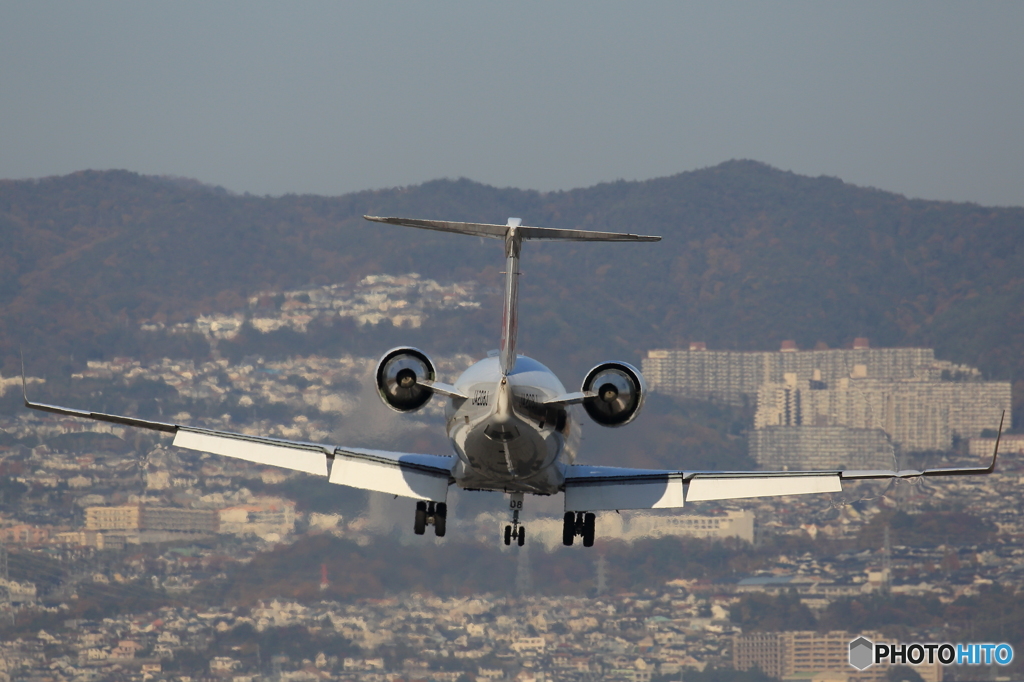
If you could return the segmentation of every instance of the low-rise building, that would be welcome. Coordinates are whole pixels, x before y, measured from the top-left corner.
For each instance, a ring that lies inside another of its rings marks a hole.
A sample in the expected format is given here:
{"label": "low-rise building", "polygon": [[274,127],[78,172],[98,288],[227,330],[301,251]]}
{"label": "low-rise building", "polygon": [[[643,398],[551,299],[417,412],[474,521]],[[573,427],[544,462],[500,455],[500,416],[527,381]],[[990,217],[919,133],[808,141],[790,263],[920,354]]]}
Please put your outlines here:
{"label": "low-rise building", "polygon": [[713,515],[684,514],[662,515],[636,514],[631,516],[622,535],[623,539],[637,539],[645,537],[688,536],[711,538],[736,537],[750,542],[754,541],[754,512],[747,510],[728,511],[723,514]]}
{"label": "low-rise building", "polygon": [[[885,637],[875,632],[852,634],[845,631],[834,631],[823,633],[811,631],[784,631],[780,632],[756,632],[735,636],[733,640],[733,664],[737,670],[747,670],[757,667],[769,676],[781,679],[825,673],[844,674],[850,682],[885,682],[890,665],[886,663],[874,665],[860,672],[849,664],[850,642],[858,637],[863,636],[873,641],[884,641]],[[932,664],[924,663],[912,667],[927,682],[942,682],[942,667],[937,661]]]}
{"label": "low-rise building", "polygon": [[261,498],[254,503],[229,507],[219,510],[219,533],[242,535],[255,535],[259,537],[267,537],[273,534],[283,536],[293,532],[295,521],[295,502],[281,498]]}
{"label": "low-rise building", "polygon": [[139,504],[132,505],[101,507],[86,507],[85,512],[85,529],[92,531],[101,531],[116,530],[120,531],[131,530],[139,530],[141,513]]}
{"label": "low-rise building", "polygon": [[50,528],[26,524],[18,524],[12,526],[0,527],[0,543],[5,544],[30,545],[37,545],[46,543],[49,539],[50,535]]}

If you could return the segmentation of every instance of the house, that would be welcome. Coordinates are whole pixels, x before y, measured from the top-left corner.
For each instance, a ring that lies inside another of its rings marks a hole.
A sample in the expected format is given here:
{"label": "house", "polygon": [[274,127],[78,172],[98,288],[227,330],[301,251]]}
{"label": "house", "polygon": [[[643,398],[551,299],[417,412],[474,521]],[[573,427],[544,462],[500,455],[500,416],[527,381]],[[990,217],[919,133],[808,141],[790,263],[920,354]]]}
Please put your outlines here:
{"label": "house", "polygon": [[209,666],[211,673],[218,674],[228,673],[238,669],[241,667],[241,662],[235,659],[228,657],[213,657],[209,662]]}

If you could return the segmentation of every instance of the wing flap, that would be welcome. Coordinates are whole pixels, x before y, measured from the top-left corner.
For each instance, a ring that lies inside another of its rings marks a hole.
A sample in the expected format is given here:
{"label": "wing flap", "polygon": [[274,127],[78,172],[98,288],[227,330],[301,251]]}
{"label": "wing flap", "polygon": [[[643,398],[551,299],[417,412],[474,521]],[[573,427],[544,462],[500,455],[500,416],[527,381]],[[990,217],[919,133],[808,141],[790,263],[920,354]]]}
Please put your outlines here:
{"label": "wing flap", "polygon": [[571,483],[567,480],[565,490],[565,511],[598,511],[611,510],[679,508],[684,506],[684,494],[682,478],[675,476],[662,476],[639,480],[625,481],[588,482],[582,479]]}
{"label": "wing flap", "polygon": [[450,470],[453,463],[453,457],[346,448],[338,448],[335,452],[335,461],[328,480],[332,483],[422,500],[440,502],[446,502],[448,488],[452,479]]}
{"label": "wing flap", "polygon": [[586,465],[571,465],[566,468],[564,487],[566,511],[589,511],[678,508],[684,506],[684,486],[681,472]]}

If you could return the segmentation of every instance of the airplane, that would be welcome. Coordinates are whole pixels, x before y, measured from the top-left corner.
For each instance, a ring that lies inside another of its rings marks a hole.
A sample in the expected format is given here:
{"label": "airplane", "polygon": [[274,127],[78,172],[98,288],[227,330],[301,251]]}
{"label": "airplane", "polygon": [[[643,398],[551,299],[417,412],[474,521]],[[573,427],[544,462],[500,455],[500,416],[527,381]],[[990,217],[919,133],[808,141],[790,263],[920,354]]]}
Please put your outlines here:
{"label": "airplane", "polygon": [[617,428],[636,420],[648,392],[640,371],[625,361],[602,362],[587,373],[578,392],[568,392],[552,371],[534,359],[517,354],[519,258],[524,240],[635,242],[657,242],[662,237],[631,234],[524,226],[519,218],[509,218],[506,225],[364,216],[368,221],[502,240],[505,254],[504,293],[500,348],[472,365],[451,385],[438,381],[435,366],[426,353],[410,346],[388,350],[377,363],[374,376],[381,401],[389,408],[403,414],[421,409],[436,395],[447,399],[445,429],[454,452],[450,455],[403,453],[249,435],[80,410],[29,401],[22,367],[24,403],[27,408],[173,434],[174,446],[290,469],[325,478],[331,483],[415,499],[414,532],[422,536],[429,524],[438,538],[446,535],[447,495],[452,484],[466,490],[497,491],[509,495],[510,522],[503,528],[503,544],[524,546],[526,532],[520,517],[525,495],[564,495],[563,544],[570,547],[578,536],[586,548],[594,545],[597,511],[683,508],[685,503],[770,496],[842,492],[842,481],[989,474],[995,470],[1002,420],[989,466],[918,470],[728,471],[654,470],[575,464],[580,437],[579,406],[599,426]]}

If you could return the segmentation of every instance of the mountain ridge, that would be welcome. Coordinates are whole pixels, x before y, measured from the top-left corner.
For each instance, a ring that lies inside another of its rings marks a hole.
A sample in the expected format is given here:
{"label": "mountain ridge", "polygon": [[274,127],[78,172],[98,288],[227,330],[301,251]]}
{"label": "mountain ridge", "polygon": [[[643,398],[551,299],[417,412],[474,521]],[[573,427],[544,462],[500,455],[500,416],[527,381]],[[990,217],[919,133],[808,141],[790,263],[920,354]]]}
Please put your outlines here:
{"label": "mountain ridge", "polygon": [[[140,320],[161,317],[173,321],[208,312],[236,310],[255,291],[346,281],[377,272],[420,272],[435,279],[479,281],[486,289],[500,286],[500,250],[488,242],[364,222],[362,214],[492,222],[514,215],[533,225],[659,234],[665,239],[657,245],[529,244],[523,256],[521,347],[556,369],[575,373],[611,356],[635,361],[647,348],[680,346],[697,339],[717,348],[774,349],[782,339],[795,339],[801,347],[847,345],[856,336],[869,336],[875,346],[934,346],[940,357],[981,367],[990,376],[1024,383],[1024,209],[914,199],[826,176],[808,177],[749,160],[737,160],[647,181],[617,181],[553,192],[492,187],[462,178],[330,197],[292,194],[273,197],[239,195],[192,180],[119,171],[86,171],[39,180],[0,180],[0,349],[5,373],[15,371],[18,346],[33,347],[29,362],[70,367],[96,356],[143,352],[152,339],[136,332]],[[498,336],[495,308],[489,300],[482,310],[436,320],[410,336],[440,346],[439,351],[485,352]]]}

